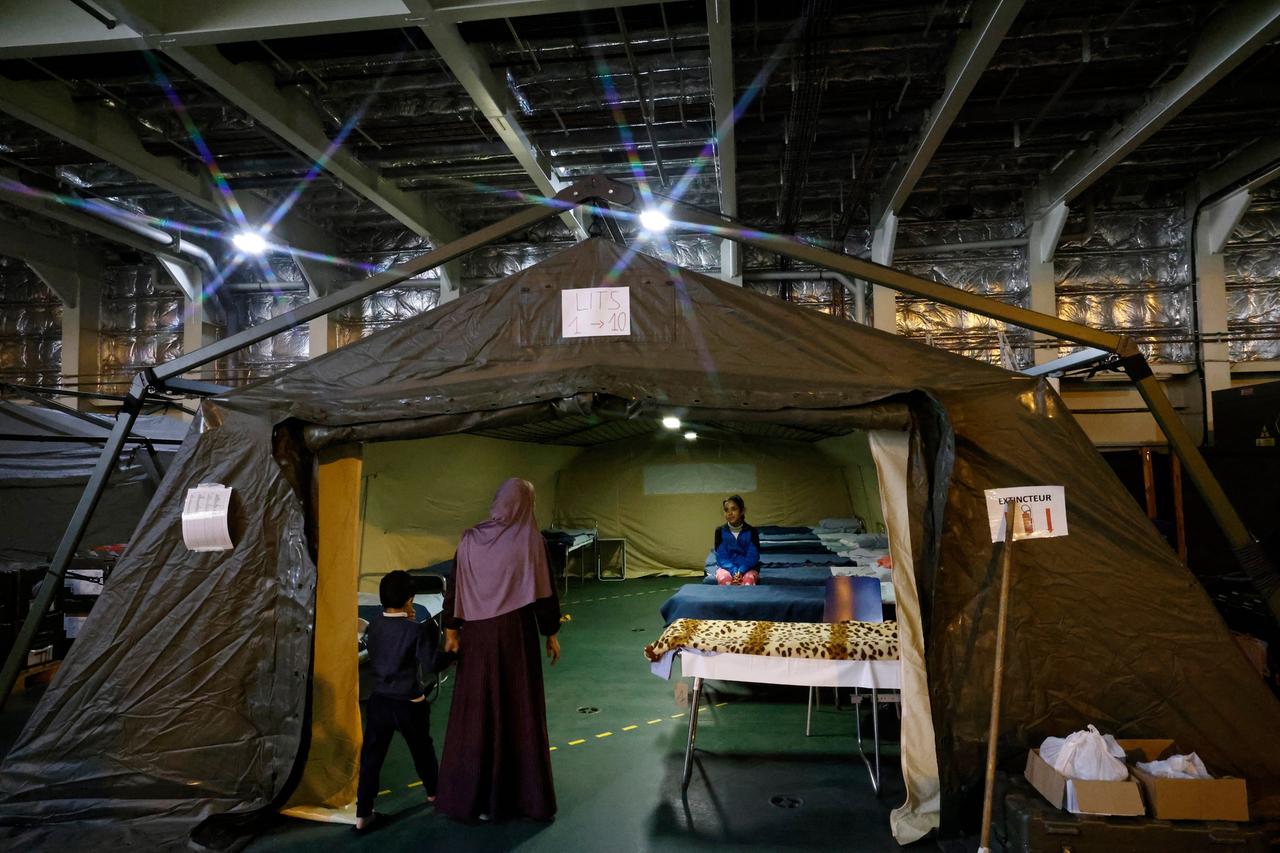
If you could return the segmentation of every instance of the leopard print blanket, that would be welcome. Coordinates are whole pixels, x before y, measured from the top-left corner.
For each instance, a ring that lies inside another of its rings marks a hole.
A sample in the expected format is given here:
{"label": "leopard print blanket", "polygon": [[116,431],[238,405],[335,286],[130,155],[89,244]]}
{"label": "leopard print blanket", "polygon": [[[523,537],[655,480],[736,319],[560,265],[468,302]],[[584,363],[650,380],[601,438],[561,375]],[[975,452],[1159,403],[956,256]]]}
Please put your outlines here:
{"label": "leopard print blanket", "polygon": [[899,655],[898,635],[896,622],[877,623],[850,621],[834,623],[793,623],[762,621],[709,620],[682,618],[668,626],[657,641],[645,647],[645,654],[650,661],[659,661],[667,652],[684,648],[707,652],[728,653],[829,660],[897,660]]}

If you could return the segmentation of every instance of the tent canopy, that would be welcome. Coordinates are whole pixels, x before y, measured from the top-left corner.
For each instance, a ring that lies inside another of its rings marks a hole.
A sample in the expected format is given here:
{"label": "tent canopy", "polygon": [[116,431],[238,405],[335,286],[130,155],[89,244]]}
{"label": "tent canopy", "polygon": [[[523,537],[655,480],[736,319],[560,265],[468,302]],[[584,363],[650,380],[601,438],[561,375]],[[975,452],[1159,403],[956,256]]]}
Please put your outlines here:
{"label": "tent canopy", "polygon": [[[111,428],[113,419],[103,416],[77,416],[51,408],[0,400],[0,488],[0,516],[6,520],[0,531],[0,554],[13,559],[44,561],[55,551],[62,529],[71,516]],[[85,539],[87,546],[126,542],[153,494],[155,484],[142,456],[150,452],[142,443],[128,444],[111,476],[111,498],[102,502],[92,520]],[[154,441],[156,469],[166,470],[189,426],[183,421],[161,415],[143,415],[136,419],[133,434]],[[85,418],[97,419],[101,426],[86,422]]]}
{"label": "tent canopy", "polygon": [[[1213,770],[1247,777],[1256,814],[1280,813],[1280,745],[1264,734],[1280,730],[1280,705],[1245,661],[1207,597],[1134,503],[1048,384],[770,299],[605,242],[591,239],[496,284],[251,387],[204,403],[202,425],[189,435],[80,638],[3,766],[0,820],[25,839],[54,840],[92,820],[112,818],[111,832],[141,840],[180,839],[210,816],[259,810],[286,796],[303,752],[315,582],[311,465],[319,449],[350,442],[459,433],[588,444],[625,438],[636,423],[670,411],[747,436],[755,429],[798,430],[817,438],[855,429],[905,430],[910,439],[906,481],[914,575],[919,597],[944,806],[958,807],[980,787],[989,704],[996,607],[994,559],[982,494],[986,488],[1046,484],[1066,487],[1071,536],[1021,543],[1015,553],[1001,744],[1002,759],[1016,763],[1026,745],[1091,724],[1121,736],[1167,736],[1200,753]],[[211,480],[235,487],[236,549],[226,553],[192,554],[181,545],[180,508],[185,489]],[[632,334],[618,337],[562,338],[561,290],[600,286],[629,288]]]}

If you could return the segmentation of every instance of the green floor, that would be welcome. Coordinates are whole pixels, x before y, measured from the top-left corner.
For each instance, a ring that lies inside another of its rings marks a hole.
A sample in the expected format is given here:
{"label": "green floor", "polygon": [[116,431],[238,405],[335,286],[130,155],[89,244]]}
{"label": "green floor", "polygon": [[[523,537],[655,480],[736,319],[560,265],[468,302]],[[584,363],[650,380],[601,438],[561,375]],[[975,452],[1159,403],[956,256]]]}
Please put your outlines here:
{"label": "green floor", "polygon": [[[678,790],[688,716],[673,698],[675,684],[652,676],[642,650],[663,629],[658,607],[685,579],[659,578],[573,586],[562,607],[571,618],[561,630],[563,660],[547,673],[547,705],[559,815],[549,826],[525,821],[467,827],[435,814],[426,804],[402,741],[397,738],[384,768],[378,810],[390,817],[378,831],[358,837],[347,827],[276,817],[248,848],[257,851],[326,849],[338,845],[370,850],[668,851],[709,849],[899,851],[888,830],[888,811],[902,801],[902,783],[892,744],[884,765],[884,792],[876,798],[857,752],[852,711],[833,709],[829,690],[814,717],[813,736],[805,738],[804,690],[710,683],[709,703],[700,720],[697,761],[687,799]],[[14,697],[0,716],[0,749],[7,751],[39,694]],[[451,690],[447,683],[433,707],[433,729],[438,753],[444,737]],[[930,840],[910,848],[938,849]],[[786,798],[787,808],[771,804],[774,797]]]}
{"label": "green floor", "polygon": [[[378,810],[391,817],[378,832],[357,838],[346,828],[281,818],[248,848],[252,850],[304,850],[341,843],[356,849],[410,849],[559,851],[566,850],[653,851],[718,849],[898,851],[888,831],[888,810],[901,801],[901,778],[892,756],[885,763],[885,792],[878,800],[872,793],[866,771],[856,754],[852,712],[832,709],[829,695],[814,719],[813,737],[804,737],[804,693],[796,690],[750,691],[725,685],[700,720],[698,761],[686,801],[681,798],[679,785],[687,718],[672,696],[675,683],[653,677],[641,649],[662,631],[658,607],[685,580],[665,578],[573,586],[562,607],[571,617],[562,630],[563,660],[547,673],[547,705],[559,815],[549,826],[523,821],[497,825],[463,826],[434,813],[425,804],[403,744],[397,739],[383,774]],[[448,685],[434,705],[433,726],[438,750],[443,739],[449,698]],[[770,804],[777,795],[800,803],[788,809]]]}

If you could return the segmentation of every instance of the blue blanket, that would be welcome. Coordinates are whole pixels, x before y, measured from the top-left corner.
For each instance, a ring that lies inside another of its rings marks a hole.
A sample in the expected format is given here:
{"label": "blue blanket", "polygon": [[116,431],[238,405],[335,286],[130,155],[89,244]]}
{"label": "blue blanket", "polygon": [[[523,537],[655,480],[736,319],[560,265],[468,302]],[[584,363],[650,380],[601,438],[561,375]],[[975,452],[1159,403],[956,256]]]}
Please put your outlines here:
{"label": "blue blanket", "polygon": [[812,566],[851,566],[856,565],[854,560],[834,554],[770,554],[762,555],[761,564],[762,568],[778,568]]}
{"label": "blue blanket", "polygon": [[826,554],[833,553],[830,548],[817,539],[800,541],[776,541],[762,540],[760,549],[762,557],[767,554],[782,552],[798,554],[806,553],[813,554]]}
{"label": "blue blanket", "polygon": [[825,592],[823,585],[807,586],[712,586],[701,584],[690,584],[682,587],[661,606],[661,613],[667,625],[679,618],[742,620],[763,620],[793,622],[822,622]]}
{"label": "blue blanket", "polygon": [[832,575],[828,566],[798,566],[782,568],[762,568],[758,584],[778,586],[822,586]]}

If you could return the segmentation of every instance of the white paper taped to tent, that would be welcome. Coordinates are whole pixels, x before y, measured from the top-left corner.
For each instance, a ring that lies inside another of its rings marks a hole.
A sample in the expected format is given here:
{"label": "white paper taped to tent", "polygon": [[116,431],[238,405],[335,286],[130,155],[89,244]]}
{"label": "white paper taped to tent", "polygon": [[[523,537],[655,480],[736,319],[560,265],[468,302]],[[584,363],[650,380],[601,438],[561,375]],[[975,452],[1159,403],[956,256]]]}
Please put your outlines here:
{"label": "white paper taped to tent", "polygon": [[631,332],[631,320],[629,287],[598,287],[594,288],[568,289],[562,291],[562,337],[569,338],[604,336],[629,336]]}
{"label": "white paper taped to tent", "polygon": [[1063,486],[1036,485],[984,490],[992,542],[1003,541],[1005,537],[1004,522],[1008,504],[1014,503],[1018,505],[1015,513],[1014,540],[1034,538],[1048,538],[1068,535],[1065,490]]}
{"label": "white paper taped to tent", "polygon": [[200,552],[227,550],[233,547],[228,528],[228,518],[232,488],[214,483],[203,483],[188,490],[182,514],[183,541],[189,550]]}

